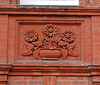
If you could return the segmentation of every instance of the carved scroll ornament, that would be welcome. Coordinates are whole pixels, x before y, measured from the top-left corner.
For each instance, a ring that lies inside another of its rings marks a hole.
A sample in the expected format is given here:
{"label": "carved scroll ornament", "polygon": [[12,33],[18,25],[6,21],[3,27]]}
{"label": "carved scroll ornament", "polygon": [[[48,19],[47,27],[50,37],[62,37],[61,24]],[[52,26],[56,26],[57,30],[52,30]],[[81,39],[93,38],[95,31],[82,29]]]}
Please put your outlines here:
{"label": "carved scroll ornament", "polygon": [[76,42],[76,37],[73,31],[69,30],[66,30],[59,35],[58,32],[58,28],[54,25],[50,24],[46,24],[48,25],[45,25],[43,29],[42,28],[43,40],[40,40],[39,37],[38,33],[34,30],[28,31],[24,34],[25,46],[28,49],[26,50],[21,54],[24,56],[29,56],[33,55],[34,58],[37,59],[54,60],[57,60],[66,59],[69,54],[69,56],[78,57],[78,54],[74,52],[74,49],[76,44],[75,40]]}

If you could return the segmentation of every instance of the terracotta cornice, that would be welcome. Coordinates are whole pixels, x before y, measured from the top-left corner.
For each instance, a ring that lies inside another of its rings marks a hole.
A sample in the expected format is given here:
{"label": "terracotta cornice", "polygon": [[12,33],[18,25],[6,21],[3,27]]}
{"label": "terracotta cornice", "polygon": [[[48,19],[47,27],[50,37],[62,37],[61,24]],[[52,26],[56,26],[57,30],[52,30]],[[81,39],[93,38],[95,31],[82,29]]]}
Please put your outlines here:
{"label": "terracotta cornice", "polygon": [[63,75],[76,76],[76,75],[79,76],[90,76],[89,69],[88,71],[87,66],[19,66],[15,65],[17,66],[13,66],[9,74],[10,75],[54,75],[58,76]]}
{"label": "terracotta cornice", "polygon": [[100,65],[88,65],[78,66],[80,65],[76,66],[40,66],[26,65],[0,65],[0,75],[57,75],[58,76],[62,75],[75,76],[99,76],[100,74]]}
{"label": "terracotta cornice", "polygon": [[3,64],[5,65],[0,65],[0,84],[5,85],[7,84],[7,77],[9,73],[9,72],[12,67],[11,65],[7,65]]}
{"label": "terracotta cornice", "polygon": [[12,14],[19,15],[38,15],[36,14],[41,15],[80,15],[78,16],[84,15],[88,16],[95,15],[100,15],[100,7],[79,7],[73,8],[75,7],[71,7],[57,8],[59,9],[55,8],[51,7],[52,8],[48,7],[50,8],[47,7],[47,8],[40,7],[42,8],[0,8],[0,14],[9,14],[14,15]]}
{"label": "terracotta cornice", "polygon": [[100,65],[90,65],[89,68],[90,72],[91,70],[91,75],[96,76],[100,76]]}
{"label": "terracotta cornice", "polygon": [[0,65],[0,75],[5,75],[3,74],[8,75],[10,70],[12,67],[12,65],[8,65],[2,64],[4,65]]}
{"label": "terracotta cornice", "polygon": [[100,65],[91,65],[90,64],[89,69],[93,78],[93,85],[100,85]]}

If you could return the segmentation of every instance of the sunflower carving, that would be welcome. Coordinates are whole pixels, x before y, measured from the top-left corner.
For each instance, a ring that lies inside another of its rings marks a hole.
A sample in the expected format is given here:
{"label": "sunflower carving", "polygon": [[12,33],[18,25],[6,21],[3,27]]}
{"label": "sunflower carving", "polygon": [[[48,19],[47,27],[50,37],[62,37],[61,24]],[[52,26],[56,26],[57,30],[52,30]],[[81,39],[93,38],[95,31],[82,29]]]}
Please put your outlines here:
{"label": "sunflower carving", "polygon": [[38,41],[38,33],[37,35],[36,31],[32,30],[31,31],[27,31],[24,36],[25,41],[29,43],[31,43],[37,41]]}
{"label": "sunflower carving", "polygon": [[59,43],[58,42],[59,46],[60,46],[64,49],[67,50],[67,54],[71,56],[77,57],[78,55],[78,54],[74,52],[74,48],[76,44],[75,39],[76,41],[76,37],[73,31],[69,30],[64,30],[66,31],[62,32],[60,38],[61,36],[61,39]]}

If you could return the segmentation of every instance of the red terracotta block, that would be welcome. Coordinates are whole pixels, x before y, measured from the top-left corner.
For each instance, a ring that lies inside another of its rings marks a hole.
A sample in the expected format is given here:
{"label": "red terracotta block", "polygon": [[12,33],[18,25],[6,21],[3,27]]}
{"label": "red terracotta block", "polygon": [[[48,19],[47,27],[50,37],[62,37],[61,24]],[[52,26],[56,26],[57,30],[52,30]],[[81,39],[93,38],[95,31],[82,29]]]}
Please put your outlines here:
{"label": "red terracotta block", "polygon": [[32,77],[32,80],[38,80],[38,77]]}
{"label": "red terracotta block", "polygon": [[93,82],[100,82],[100,76],[93,76]]}
{"label": "red terracotta block", "polygon": [[100,85],[100,83],[96,82],[97,83],[93,83],[93,85]]}
{"label": "red terracotta block", "polygon": [[43,80],[43,77],[38,77],[38,80]]}
{"label": "red terracotta block", "polygon": [[37,81],[33,80],[35,81],[29,81],[29,84],[39,84],[43,85],[43,81]]}
{"label": "red terracotta block", "polygon": [[58,84],[63,85],[65,84],[66,85],[71,85],[71,81],[57,81],[57,84],[60,85]]}
{"label": "red terracotta block", "polygon": [[31,80],[33,78],[29,76],[24,76],[24,80]]}
{"label": "red terracotta block", "polygon": [[76,77],[77,80],[84,80],[84,77]]}
{"label": "red terracotta block", "polygon": [[8,85],[13,84],[13,80],[8,80],[7,83]]}
{"label": "red terracotta block", "polygon": [[0,85],[7,85],[2,83],[1,83]]}
{"label": "red terracotta block", "polygon": [[72,81],[72,85],[81,85],[79,84],[83,85],[86,85],[88,83],[85,81]]}
{"label": "red terracotta block", "polygon": [[60,77],[61,80],[68,80],[70,78],[66,77]]}
{"label": "red terracotta block", "polygon": [[8,80],[15,80],[15,76],[8,76]]}
{"label": "red terracotta block", "polygon": [[93,85],[92,82],[93,81],[89,81],[88,80],[87,85]]}
{"label": "red terracotta block", "polygon": [[7,81],[7,75],[0,75],[0,81]]}
{"label": "red terracotta block", "polygon": [[99,0],[95,0],[94,2],[94,0],[90,0],[91,4],[100,4],[100,1]]}
{"label": "red terracotta block", "polygon": [[88,0],[84,0],[84,5],[90,4],[89,3],[89,1]]}
{"label": "red terracotta block", "polygon": [[76,77],[68,77],[68,80],[76,80]]}
{"label": "red terracotta block", "polygon": [[18,85],[23,84],[27,85],[28,83],[28,81],[20,80],[17,81],[16,79],[14,82],[13,80],[13,84],[20,84]]}
{"label": "red terracotta block", "polygon": [[61,80],[61,77],[57,77],[56,80],[59,80],[57,81]]}
{"label": "red terracotta block", "polygon": [[17,0],[17,4],[20,4],[20,0]]}
{"label": "red terracotta block", "polygon": [[56,85],[56,76],[44,76],[43,80],[44,80],[43,84],[46,85]]}
{"label": "red terracotta block", "polygon": [[17,76],[16,75],[15,80],[24,80],[24,77],[22,76]]}
{"label": "red terracotta block", "polygon": [[85,77],[85,80],[90,80],[91,82],[92,78],[93,77]]}
{"label": "red terracotta block", "polygon": [[5,3],[10,2],[10,0],[3,0],[0,2]]}
{"label": "red terracotta block", "polygon": [[16,4],[16,0],[11,0],[11,2],[15,2]]}

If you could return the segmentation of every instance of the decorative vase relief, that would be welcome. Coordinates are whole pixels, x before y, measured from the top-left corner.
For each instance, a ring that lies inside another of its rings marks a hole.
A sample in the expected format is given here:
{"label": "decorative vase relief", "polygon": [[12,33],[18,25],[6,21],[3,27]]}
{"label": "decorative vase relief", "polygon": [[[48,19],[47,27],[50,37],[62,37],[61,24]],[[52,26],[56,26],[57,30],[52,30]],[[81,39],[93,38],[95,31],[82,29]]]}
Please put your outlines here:
{"label": "decorative vase relief", "polygon": [[67,56],[71,56],[76,57],[80,56],[78,54],[74,52],[74,50],[76,43],[76,37],[74,32],[70,30],[66,30],[58,35],[58,27],[55,27],[57,26],[50,24],[46,24],[48,25],[45,25],[41,32],[42,32],[43,38],[43,40],[40,40],[39,37],[38,33],[34,30],[28,31],[24,34],[25,46],[28,49],[26,50],[21,54],[24,56],[29,56],[34,55],[32,56],[36,59],[51,60],[62,60],[67,58]]}

